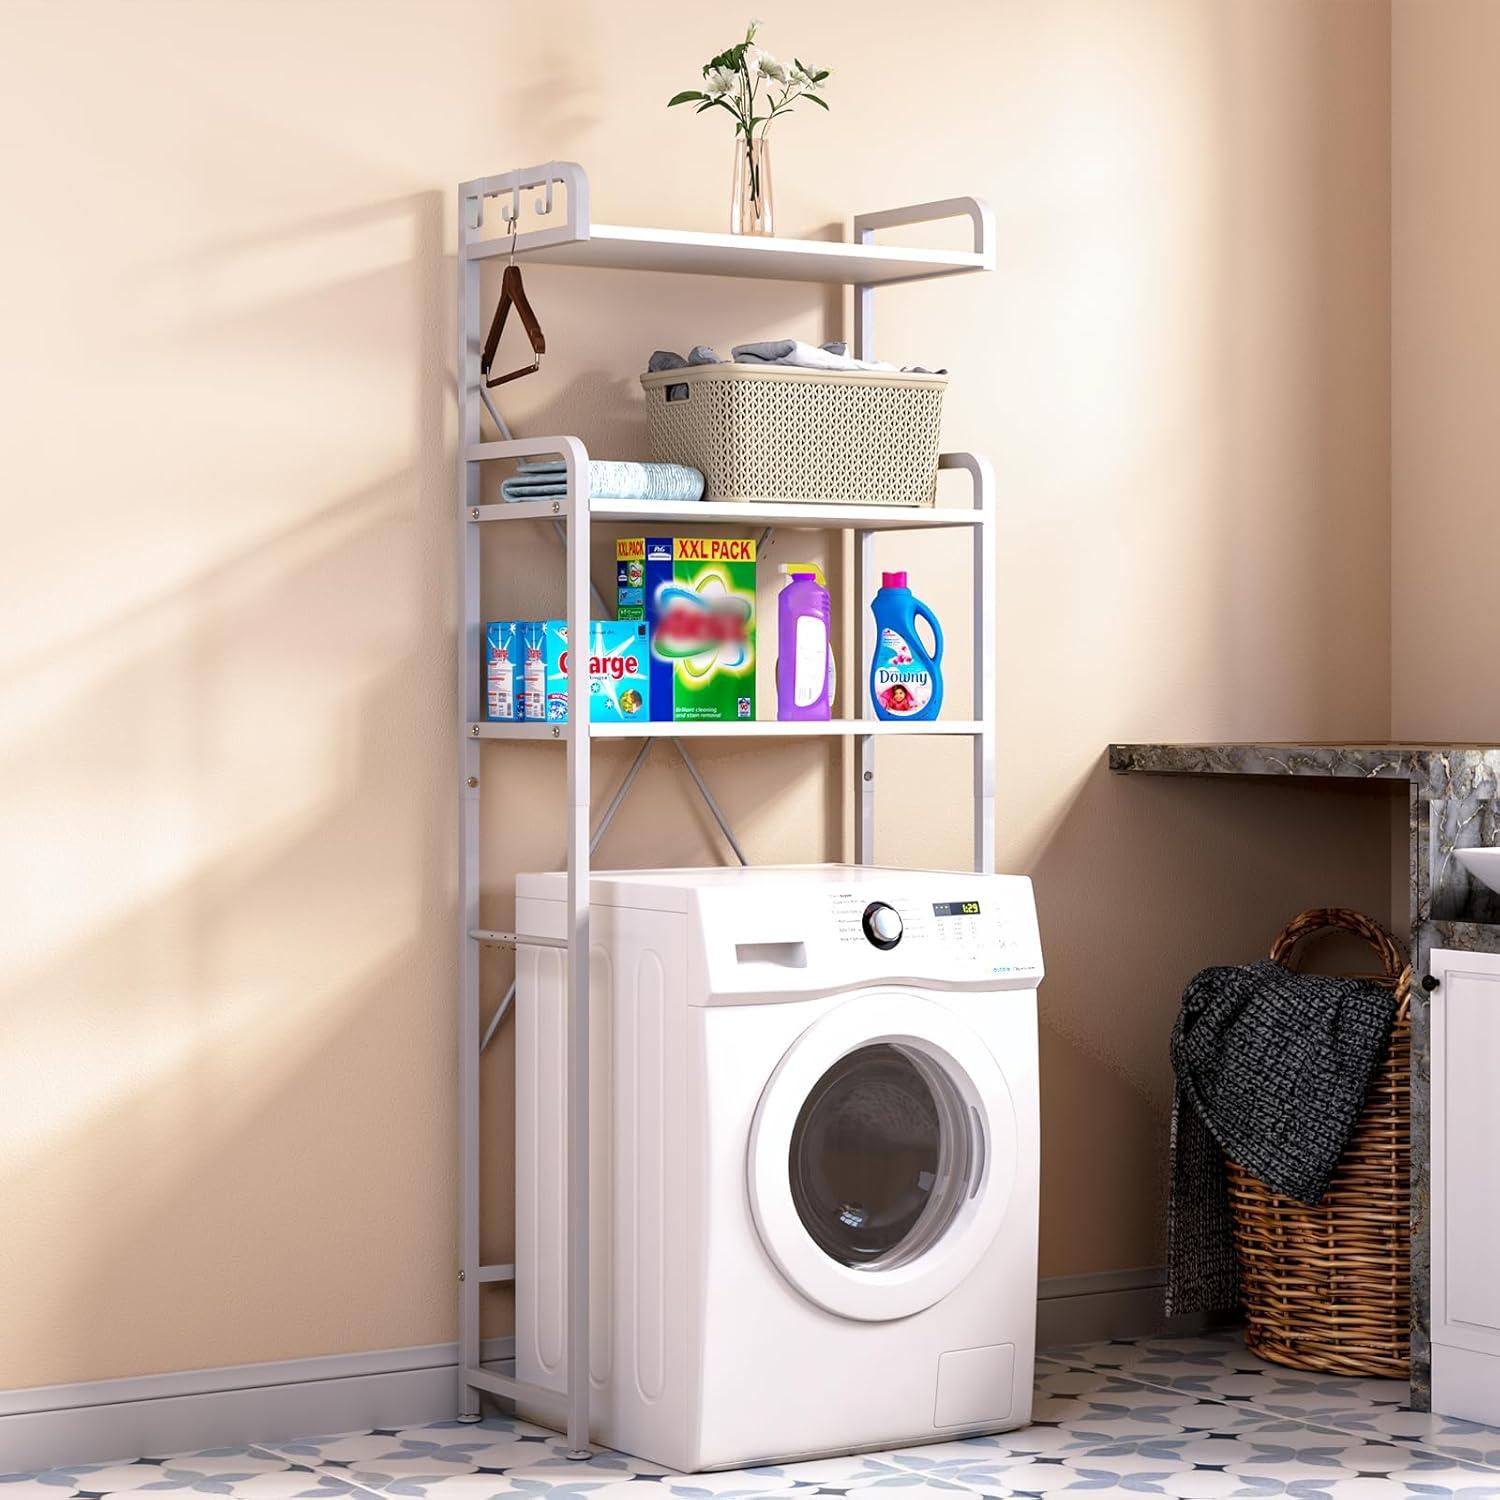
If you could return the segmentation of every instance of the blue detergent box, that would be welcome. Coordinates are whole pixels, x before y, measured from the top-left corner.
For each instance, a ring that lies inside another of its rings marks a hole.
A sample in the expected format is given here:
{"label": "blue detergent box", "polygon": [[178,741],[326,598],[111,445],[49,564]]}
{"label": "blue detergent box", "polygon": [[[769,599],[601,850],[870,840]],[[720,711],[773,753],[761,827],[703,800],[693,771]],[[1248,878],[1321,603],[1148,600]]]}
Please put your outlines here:
{"label": "blue detergent box", "polygon": [[[633,722],[649,720],[649,667],[645,621],[595,621],[589,623],[588,659],[590,721],[595,722]],[[564,620],[547,620],[523,628],[527,638],[524,667],[524,717],[556,723],[567,722],[568,629]],[[534,632],[537,644],[533,654],[530,637]]]}
{"label": "blue detergent box", "polygon": [[496,621],[486,623],[484,665],[485,719],[494,722],[513,722],[523,717],[523,621]]}

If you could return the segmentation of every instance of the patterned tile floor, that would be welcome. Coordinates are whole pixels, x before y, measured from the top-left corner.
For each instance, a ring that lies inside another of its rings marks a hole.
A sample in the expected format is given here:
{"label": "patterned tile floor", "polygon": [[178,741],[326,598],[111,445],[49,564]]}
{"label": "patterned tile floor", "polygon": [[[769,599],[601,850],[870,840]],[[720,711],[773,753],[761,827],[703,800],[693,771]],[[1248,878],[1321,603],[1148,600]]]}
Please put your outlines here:
{"label": "patterned tile floor", "polygon": [[1054,1493],[1175,1497],[1179,1500],[1287,1496],[1300,1500],[1380,1500],[1453,1495],[1500,1496],[1500,1430],[1406,1410],[1398,1382],[1333,1378],[1268,1365],[1248,1353],[1235,1333],[1196,1338],[1114,1342],[1048,1351],[1039,1361],[1033,1425],[1001,1436],[693,1477],[664,1474],[641,1460],[602,1450],[586,1463],[569,1462],[555,1433],[497,1417],[475,1426],[447,1423],[138,1461],[65,1467],[34,1474],[0,1476],[0,1500],[53,1500],[152,1491],[260,1500],[396,1497],[469,1500],[521,1495],[536,1500],[769,1500],[773,1497],[863,1496],[864,1491],[896,1491],[905,1500],[1048,1496]]}

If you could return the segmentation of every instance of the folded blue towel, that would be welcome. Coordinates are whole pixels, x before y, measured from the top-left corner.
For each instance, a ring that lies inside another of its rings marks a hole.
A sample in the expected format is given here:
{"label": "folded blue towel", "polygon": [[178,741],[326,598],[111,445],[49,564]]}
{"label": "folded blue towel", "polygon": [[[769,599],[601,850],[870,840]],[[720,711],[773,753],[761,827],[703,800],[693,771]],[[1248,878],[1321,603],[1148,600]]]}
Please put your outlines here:
{"label": "folded blue towel", "polygon": [[[605,499],[638,499],[652,501],[697,501],[703,497],[705,477],[696,469],[684,465],[592,460],[589,465],[590,492],[593,496]],[[503,481],[501,487],[502,500],[510,502],[566,495],[566,464],[561,460],[521,463],[517,474]]]}

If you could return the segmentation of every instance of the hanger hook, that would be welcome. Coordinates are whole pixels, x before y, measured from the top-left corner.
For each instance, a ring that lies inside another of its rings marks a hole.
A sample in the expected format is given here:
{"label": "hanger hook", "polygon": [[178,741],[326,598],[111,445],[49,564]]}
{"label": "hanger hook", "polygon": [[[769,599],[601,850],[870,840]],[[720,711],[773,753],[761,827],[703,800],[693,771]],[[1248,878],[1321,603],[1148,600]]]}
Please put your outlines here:
{"label": "hanger hook", "polygon": [[518,222],[516,216],[511,216],[507,226],[511,234],[511,242],[508,255],[508,264],[515,265],[515,252],[518,235]]}

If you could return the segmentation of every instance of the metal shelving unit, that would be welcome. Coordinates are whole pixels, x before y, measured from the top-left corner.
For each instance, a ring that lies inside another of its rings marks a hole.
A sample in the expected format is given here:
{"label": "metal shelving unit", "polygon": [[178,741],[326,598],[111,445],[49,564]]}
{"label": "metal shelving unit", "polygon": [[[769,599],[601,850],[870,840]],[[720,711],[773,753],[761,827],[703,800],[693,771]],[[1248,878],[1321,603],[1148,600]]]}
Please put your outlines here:
{"label": "metal shelving unit", "polygon": [[[993,223],[988,207],[971,198],[949,199],[855,218],[851,242],[786,240],[592,224],[587,177],[577,163],[553,162],[461,184],[458,195],[458,497],[461,632],[458,656],[460,720],[460,1420],[478,1419],[482,1394],[519,1399],[566,1431],[571,1453],[585,1456],[589,1439],[588,1006],[590,856],[655,739],[666,739],[682,759],[737,858],[744,854],[682,742],[705,737],[844,738],[855,744],[856,860],[874,862],[875,740],[892,735],[959,736],[973,741],[974,866],[984,872],[994,866],[994,485],[990,464],[971,453],[944,454],[939,467],[966,471],[971,481],[970,505],[912,509],[824,505],[681,504],[592,499],[588,486],[588,453],[579,438],[563,436],[485,441],[482,432],[480,270],[486,260],[514,255],[518,262],[853,285],[856,354],[873,358],[873,292],[880,286],[993,269]],[[822,723],[590,724],[585,652],[569,655],[567,724],[490,724],[482,718],[481,538],[489,524],[552,523],[565,541],[565,597],[570,639],[581,640],[591,613],[589,554],[594,520],[745,526],[849,531],[854,536],[854,607],[860,612],[861,666],[852,672],[859,716]],[[569,1127],[566,1192],[570,1225],[567,1281],[569,1389],[564,1393],[528,1384],[481,1358],[480,1291],[484,1285],[514,1281],[514,1266],[482,1263],[480,1242],[479,1059],[512,997],[508,994],[486,1023],[481,1014],[479,955],[485,945],[517,945],[516,933],[480,927],[480,800],[482,743],[505,739],[557,742],[567,755],[567,937],[523,941],[567,950]],[[874,538],[881,531],[969,528],[974,592],[972,718],[904,724],[876,719],[868,703],[863,669],[873,653]],[[568,486],[565,497],[512,504],[485,503],[485,464],[541,456],[563,458]],[[602,738],[640,738],[641,750],[594,831],[590,829],[591,741]],[[964,217],[972,224],[972,250],[941,252],[875,244],[880,229]],[[522,195],[533,191],[545,227],[518,233]],[[488,201],[506,199],[505,212],[485,225]]]}

